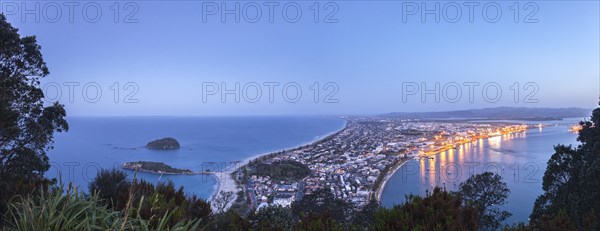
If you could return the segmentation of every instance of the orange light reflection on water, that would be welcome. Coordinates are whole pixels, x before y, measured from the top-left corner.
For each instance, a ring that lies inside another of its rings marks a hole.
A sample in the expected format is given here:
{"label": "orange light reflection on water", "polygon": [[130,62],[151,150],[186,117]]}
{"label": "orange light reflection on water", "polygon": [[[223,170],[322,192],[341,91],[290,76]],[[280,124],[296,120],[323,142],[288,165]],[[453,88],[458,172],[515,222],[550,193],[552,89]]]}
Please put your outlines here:
{"label": "orange light reflection on water", "polygon": [[[526,137],[526,130],[516,132],[502,133],[498,131],[489,133],[491,136],[483,137],[479,137],[470,141],[466,138],[463,143],[452,148],[451,146],[446,147],[445,151],[434,154],[431,150],[428,156],[432,157],[435,159],[423,158],[419,158],[419,171],[421,178],[421,183],[426,189],[430,190],[436,185],[440,186],[447,183],[455,186],[456,184],[452,177],[459,177],[463,172],[460,168],[451,170],[447,169],[451,163],[451,165],[464,163],[467,159],[466,154],[470,154],[469,158],[480,159],[482,154],[484,156],[484,147],[495,149],[500,149],[503,141],[507,142],[512,139]],[[441,145],[452,145],[457,144],[450,141],[449,143],[441,142]],[[430,145],[430,150],[434,149],[434,145]],[[501,158],[503,156],[498,154],[497,158]],[[421,149],[422,152],[426,150]]]}

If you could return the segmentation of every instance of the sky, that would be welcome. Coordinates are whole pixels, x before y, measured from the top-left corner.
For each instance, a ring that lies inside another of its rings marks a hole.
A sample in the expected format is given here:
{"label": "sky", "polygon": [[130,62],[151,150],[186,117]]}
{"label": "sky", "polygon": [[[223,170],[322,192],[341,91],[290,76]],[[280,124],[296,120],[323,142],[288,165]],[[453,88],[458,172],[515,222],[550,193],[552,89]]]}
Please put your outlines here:
{"label": "sky", "polygon": [[600,7],[598,1],[499,1],[493,2],[431,1],[266,1],[84,1],[1,1],[0,9],[23,36],[36,35],[51,73],[41,83],[48,102],[57,101],[65,104],[69,115],[86,116],[171,115],[175,116],[260,115],[361,115],[405,111],[436,111],[505,106],[522,107],[597,107],[600,89]]}

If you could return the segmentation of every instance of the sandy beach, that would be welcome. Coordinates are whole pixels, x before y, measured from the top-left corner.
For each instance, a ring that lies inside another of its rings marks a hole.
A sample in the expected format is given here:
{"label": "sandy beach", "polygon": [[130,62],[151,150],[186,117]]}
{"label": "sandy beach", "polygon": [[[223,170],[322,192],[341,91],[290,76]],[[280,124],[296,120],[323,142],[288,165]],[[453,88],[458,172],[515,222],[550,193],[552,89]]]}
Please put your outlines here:
{"label": "sandy beach", "polygon": [[233,192],[233,199],[225,206],[225,211],[229,209],[236,200],[237,200],[238,192],[242,190],[235,180],[232,176],[233,173],[243,166],[249,163],[250,161],[263,156],[274,152],[269,152],[256,155],[248,158],[233,165],[229,167],[223,171],[218,172],[214,172],[213,175],[217,180],[217,186],[210,199],[213,212],[219,212],[215,203],[214,205],[214,198],[218,196],[222,192]]}
{"label": "sandy beach", "polygon": [[229,208],[237,198],[237,194],[240,190],[232,176],[232,174],[236,169],[233,165],[231,168],[224,171],[218,172],[213,173],[217,180],[217,186],[216,190],[211,197],[211,207],[214,212],[218,212],[217,207],[213,199],[217,196],[222,192],[233,192],[233,199],[226,205],[225,210]]}
{"label": "sandy beach", "polygon": [[[238,186],[236,181],[233,179],[232,174],[233,173],[242,167],[246,165],[252,160],[271,154],[279,152],[280,151],[272,151],[255,155],[245,159],[229,167],[223,171],[213,173],[217,180],[217,187],[210,199],[213,212],[217,212],[217,207],[214,203],[213,199],[217,196],[222,192],[233,192],[233,198],[231,202],[225,207],[225,211],[227,211],[237,199],[238,192],[242,190],[241,186]],[[315,140],[299,145],[294,146],[289,148],[284,148],[284,150],[294,150],[300,148],[304,146],[311,145],[321,142],[323,140],[335,135],[340,132],[347,128],[348,123],[347,121],[341,129],[331,132]]]}
{"label": "sandy beach", "polygon": [[399,163],[391,170],[387,172],[383,181],[378,189],[374,192],[375,196],[376,201],[380,201],[383,190],[385,187],[388,181],[391,177],[391,176],[395,174],[399,168],[400,168],[411,159],[404,159],[406,160],[402,160],[401,163]]}

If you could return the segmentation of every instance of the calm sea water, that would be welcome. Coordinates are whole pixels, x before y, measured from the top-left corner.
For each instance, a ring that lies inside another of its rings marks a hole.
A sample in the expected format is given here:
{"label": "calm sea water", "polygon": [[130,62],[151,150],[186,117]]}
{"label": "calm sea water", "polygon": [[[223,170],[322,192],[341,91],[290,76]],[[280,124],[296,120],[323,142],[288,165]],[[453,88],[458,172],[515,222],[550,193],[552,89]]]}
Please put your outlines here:
{"label": "calm sea water", "polygon": [[[584,118],[570,118],[560,121],[545,121],[540,123],[559,125],[536,129],[531,129],[523,133],[507,135],[477,141],[436,155],[435,159],[411,160],[404,165],[391,177],[383,190],[381,200],[383,205],[388,207],[404,202],[406,194],[424,195],[426,190],[431,191],[435,186],[444,187],[450,191],[457,191],[460,183],[464,181],[473,173],[488,171],[499,173],[507,184],[511,192],[508,198],[508,203],[502,208],[514,214],[504,222],[510,224],[521,221],[527,222],[536,197],[543,192],[541,188],[543,175],[549,158],[554,153],[553,146],[559,144],[572,144],[576,146],[576,134],[569,131],[569,125],[575,124]],[[526,121],[521,121],[525,123],[533,123]]]}
{"label": "calm sea water", "polygon": [[[261,153],[277,151],[314,141],[344,127],[346,121],[333,117],[315,117],[76,117],[68,118],[70,132],[56,134],[54,148],[48,154],[52,166],[46,176],[60,178],[65,182],[71,182],[85,190],[100,168],[119,168],[124,162],[141,160],[163,162],[174,167],[199,171],[207,169],[217,170]],[[177,186],[184,186],[185,191],[203,198],[209,198],[217,183],[215,178],[209,175],[159,175],[147,173],[138,173],[138,177],[154,183],[171,179]],[[164,137],[174,137],[181,143],[181,149],[172,151],[150,150],[143,147],[148,141]],[[131,178],[134,172],[128,171]]]}
{"label": "calm sea water", "polygon": [[[75,117],[69,118],[70,132],[56,134],[54,148],[48,154],[52,166],[47,176],[61,178],[65,182],[72,182],[85,190],[100,168],[119,168],[123,162],[143,160],[163,162],[175,167],[198,171],[206,169],[215,170],[258,154],[286,149],[314,141],[340,129],[345,125],[345,121],[334,117]],[[472,173],[479,173],[485,170],[499,172],[511,190],[505,209],[514,214],[505,222],[527,221],[536,197],[542,193],[541,184],[547,161],[553,152],[553,146],[557,144],[576,144],[576,134],[568,132],[568,125],[576,123],[580,118],[557,121],[547,121],[543,123],[562,125],[529,130],[525,133],[507,135],[479,141],[439,154],[432,160],[411,160],[399,169],[389,180],[382,193],[382,205],[389,206],[403,202],[406,194],[423,194],[437,185],[453,191]],[[154,183],[171,179],[177,186],[184,186],[186,192],[204,198],[209,198],[217,184],[216,179],[208,175],[160,175],[138,172],[139,177]],[[148,141],[164,137],[175,137],[182,145],[181,149],[173,151],[150,150],[143,147]],[[134,172],[128,171],[131,178]]]}

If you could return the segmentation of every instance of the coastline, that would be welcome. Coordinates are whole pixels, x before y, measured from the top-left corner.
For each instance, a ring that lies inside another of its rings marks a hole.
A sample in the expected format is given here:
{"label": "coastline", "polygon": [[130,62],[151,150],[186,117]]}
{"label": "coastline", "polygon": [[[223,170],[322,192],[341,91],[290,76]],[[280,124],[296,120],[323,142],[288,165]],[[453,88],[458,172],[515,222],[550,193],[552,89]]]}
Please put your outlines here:
{"label": "coastline", "polygon": [[387,172],[386,173],[382,182],[378,188],[376,189],[372,189],[374,190],[373,192],[375,196],[376,201],[380,202],[383,190],[387,184],[388,180],[405,164],[412,159],[410,158],[406,158],[408,159],[400,160],[393,169]]}
{"label": "coastline", "polygon": [[[212,175],[216,178],[217,182],[216,188],[210,197],[211,208],[213,209],[213,212],[217,212],[213,201],[221,192],[225,192],[229,191],[233,192],[233,199],[229,202],[225,208],[225,211],[230,208],[237,199],[239,191],[242,191],[239,186],[237,181],[232,176],[236,171],[245,166],[252,160],[255,160],[259,158],[280,152],[281,151],[270,151],[254,155],[236,163],[232,166],[230,166],[222,171],[214,172],[210,175]],[[283,150],[291,151],[299,149],[310,145],[314,145],[327,139],[332,137],[345,130],[348,126],[349,122],[347,119],[336,117],[344,121],[344,123],[342,127],[326,134],[321,137],[317,136],[316,139],[299,145],[295,145],[291,147],[287,148],[283,148]]]}
{"label": "coastline", "polygon": [[[392,171],[388,171],[382,183],[375,193],[376,197],[377,202],[381,202],[381,198],[383,190],[386,187],[387,183],[391,177],[393,175],[406,163],[411,160],[410,158],[405,160],[402,163],[397,165]],[[430,156],[436,156],[444,152],[449,151],[447,150],[442,150],[444,151],[439,151],[433,154],[428,155]],[[525,132],[528,130],[534,128],[528,128],[521,132]],[[458,146],[461,147],[465,145],[467,143],[463,143]],[[487,138],[482,139],[486,140],[493,137],[485,137]]]}
{"label": "coastline", "polygon": [[[348,121],[345,119],[341,119],[345,121],[345,122],[344,126],[339,129],[328,133],[311,141],[297,145],[292,146],[287,148],[283,148],[282,150],[293,151],[303,147],[306,146],[314,145],[337,134],[342,131],[346,129],[348,125]],[[270,151],[265,153],[257,154],[255,155],[245,159],[239,163],[238,169],[247,164],[252,160],[254,160],[268,155],[273,154],[280,152],[281,151]]]}
{"label": "coastline", "polygon": [[[302,144],[293,146],[288,148],[284,148],[283,150],[291,151],[307,146],[316,144],[324,140],[333,136],[347,128],[348,122],[348,121],[344,119],[345,123],[343,127],[338,130],[333,131],[322,136],[312,141],[307,142]],[[243,161],[239,162],[239,166],[236,168],[238,169],[244,166],[250,162],[252,160],[254,160],[268,155],[273,154],[280,152],[281,151],[271,151],[259,154],[258,154],[245,159]]]}

